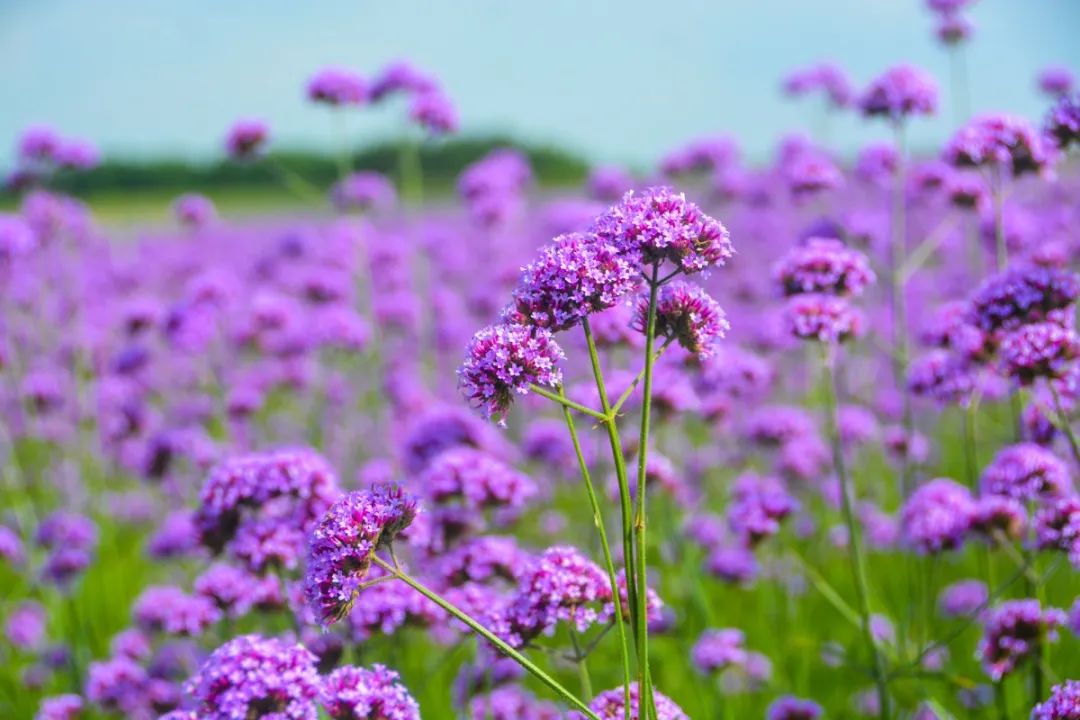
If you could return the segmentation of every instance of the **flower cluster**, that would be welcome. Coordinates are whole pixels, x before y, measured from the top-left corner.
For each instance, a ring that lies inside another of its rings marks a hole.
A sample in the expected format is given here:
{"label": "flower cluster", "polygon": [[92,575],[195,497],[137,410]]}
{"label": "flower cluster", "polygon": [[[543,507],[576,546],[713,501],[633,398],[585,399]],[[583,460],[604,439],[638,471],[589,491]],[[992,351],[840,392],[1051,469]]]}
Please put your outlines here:
{"label": "flower cluster", "polygon": [[[589,705],[590,710],[602,720],[619,720],[625,717],[626,706],[625,695],[625,688],[620,687],[600,693]],[[656,707],[656,720],[688,720],[688,717],[676,703],[654,689],[653,696]],[[645,715],[640,708],[640,690],[637,683],[630,683],[630,720],[644,720]],[[569,715],[574,720],[585,720],[580,713],[574,712]]]}
{"label": "flower cluster", "polygon": [[946,478],[939,478],[930,481],[919,487],[903,505],[901,526],[905,541],[922,553],[935,553],[956,548],[961,545],[970,526],[975,506],[970,491],[954,481]]}
{"label": "flower cluster", "polygon": [[1080,681],[1067,680],[1061,684],[1052,687],[1050,697],[1033,708],[1031,714],[1031,720],[1073,720],[1077,717],[1080,710]]}
{"label": "flower cluster", "polygon": [[[684,281],[676,281],[660,288],[657,295],[655,314],[655,336],[676,341],[686,350],[702,359],[710,357],[713,353],[717,341],[723,338],[730,327],[724,312],[716,301],[700,286]],[[646,294],[638,297],[632,326],[640,332],[645,333],[648,319],[649,299]]]}
{"label": "flower cluster", "polygon": [[1063,377],[1073,366],[1074,361],[1080,356],[1080,339],[1074,331],[1054,323],[1038,323],[1024,326],[1005,337],[1001,345],[1000,352],[1004,373],[1022,385],[1029,385],[1039,378],[1056,379]]}
{"label": "flower cluster", "polygon": [[458,372],[462,392],[469,401],[481,409],[484,415],[502,421],[511,406],[515,395],[525,395],[532,384],[556,388],[561,382],[563,376],[557,364],[564,358],[564,354],[547,329],[502,323],[482,329],[474,335],[466,351],[466,357]]}
{"label": "flower cluster", "polygon": [[368,99],[368,90],[366,82],[358,75],[352,71],[340,68],[324,68],[311,77],[307,83],[306,92],[308,99],[313,102],[333,106],[358,106],[364,104]]}
{"label": "flower cluster", "polygon": [[1008,171],[1014,176],[1018,177],[1027,173],[1040,172],[1049,164],[1051,158],[1039,132],[1025,120],[1003,115],[986,115],[975,118],[955,133],[943,151],[943,159],[951,165],[960,168],[998,167]]}
{"label": "flower cluster", "polygon": [[377,663],[370,669],[351,666],[340,667],[328,675],[322,682],[321,703],[332,720],[352,720],[360,718],[377,718],[381,720],[420,720],[419,706],[409,692],[399,681],[399,674]]}
{"label": "flower cluster", "polygon": [[1032,656],[1040,645],[1057,640],[1057,628],[1066,621],[1064,612],[1055,608],[1042,608],[1036,599],[1005,601],[990,610],[984,626],[984,634],[979,644],[978,655],[985,671],[995,682],[1010,674],[1023,662]]}
{"label": "flower cluster", "polygon": [[866,256],[845,246],[841,241],[828,238],[810,238],[801,245],[791,250],[774,266],[773,277],[786,296],[814,293],[820,293],[838,296],[858,296],[877,279]]}
{"label": "flower cluster", "polygon": [[937,110],[938,92],[936,84],[931,77],[919,69],[904,64],[888,70],[872,82],[859,99],[857,104],[865,116],[882,116],[896,122],[913,115],[931,115]]}

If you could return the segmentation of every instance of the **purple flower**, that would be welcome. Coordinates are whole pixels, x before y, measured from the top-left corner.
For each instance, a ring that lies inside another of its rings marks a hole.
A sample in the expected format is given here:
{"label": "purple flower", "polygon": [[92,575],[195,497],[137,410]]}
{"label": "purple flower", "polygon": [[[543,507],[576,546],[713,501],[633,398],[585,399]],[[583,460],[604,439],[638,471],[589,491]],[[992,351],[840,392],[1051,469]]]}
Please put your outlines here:
{"label": "purple flower", "polygon": [[1060,96],[1068,94],[1074,89],[1075,83],[1075,79],[1071,71],[1067,68],[1059,66],[1052,66],[1044,69],[1039,73],[1038,80],[1039,89],[1048,95],[1053,96]]}
{"label": "purple flower", "polygon": [[853,90],[849,81],[841,68],[829,63],[821,63],[789,74],[784,81],[783,88],[786,93],[794,97],[798,97],[819,90],[826,96],[832,106],[839,108],[846,107],[852,100]]}
{"label": "purple flower", "polygon": [[50,163],[54,161],[56,152],[63,142],[58,132],[48,126],[32,126],[25,129],[18,140],[18,155],[24,161],[32,163]]}
{"label": "purple flower", "polygon": [[372,84],[369,94],[372,102],[378,102],[398,93],[422,93],[437,90],[437,83],[426,74],[405,61],[395,61],[385,67]]}
{"label": "purple flower", "polygon": [[591,171],[586,182],[590,197],[600,201],[609,202],[617,201],[624,193],[634,185],[634,179],[624,168],[613,166],[597,166]]}
{"label": "purple flower", "polygon": [[984,625],[984,634],[978,646],[977,655],[990,678],[996,682],[1013,672],[1020,664],[1033,655],[1040,645],[1057,640],[1057,628],[1065,622],[1065,613],[1057,608],[1042,608],[1036,599],[1004,601],[989,612]]}
{"label": "purple flower", "polygon": [[[724,312],[719,305],[701,286],[685,281],[676,281],[663,286],[658,291],[656,304],[655,327],[655,336],[676,341],[686,350],[704,360],[712,355],[717,341],[723,338],[730,327]],[[638,300],[632,327],[642,333],[646,332],[649,300],[647,295],[641,295]]]}
{"label": "purple flower", "polygon": [[248,159],[259,155],[264,148],[269,138],[269,127],[264,121],[256,119],[242,119],[237,121],[230,127],[224,142],[226,153],[231,159],[240,160]]}
{"label": "purple flower", "polygon": [[441,556],[438,561],[438,574],[447,585],[459,585],[469,582],[489,583],[497,579],[515,583],[520,579],[531,562],[530,555],[520,548],[513,537],[495,536],[481,536],[466,541]]}
{"label": "purple flower", "polygon": [[1003,330],[1012,330],[1022,325],[1057,320],[1063,316],[1061,311],[1075,303],[1080,294],[1080,277],[1068,271],[1037,266],[1022,266],[1008,269],[990,277],[980,285],[970,299],[969,321],[986,333],[996,333]]}
{"label": "purple flower", "polygon": [[418,94],[413,98],[409,111],[410,119],[433,136],[443,136],[457,131],[459,123],[457,112],[449,98],[441,91],[426,91]]}
{"label": "purple flower", "polygon": [[861,336],[865,322],[861,313],[855,309],[843,298],[819,294],[803,294],[790,297],[784,309],[784,320],[788,331],[794,338],[830,343],[840,343]]}
{"label": "purple flower", "polygon": [[491,427],[467,411],[453,407],[435,407],[421,414],[408,430],[402,443],[401,453],[404,458],[405,471],[410,475],[419,474],[431,460],[449,448],[463,446],[483,449],[500,456],[506,455],[500,450],[499,441]]}
{"label": "purple flower", "polygon": [[[601,720],[622,720],[625,716],[626,705],[625,694],[625,688],[621,687],[599,693],[589,705],[591,711],[595,713]],[[689,716],[673,701],[654,689],[653,696],[657,711],[656,720],[689,720]],[[639,705],[639,689],[637,683],[633,682],[630,686],[630,720],[644,720],[644,715],[640,714]],[[576,712],[570,712],[569,717],[573,720],[584,720],[583,716]]]}
{"label": "purple flower", "polygon": [[167,634],[197,637],[206,629],[220,620],[222,614],[211,600],[201,595],[188,595],[176,586],[148,586],[136,599],[133,608],[133,615],[136,622],[145,632],[159,632]]}
{"label": "purple flower", "polygon": [[894,145],[887,143],[872,143],[861,150],[856,158],[855,175],[868,184],[886,187],[894,180],[901,161],[899,154]]}
{"label": "purple flower", "polygon": [[910,115],[932,115],[937,109],[937,87],[932,77],[916,68],[904,64],[890,69],[874,80],[860,98],[858,104],[863,114],[870,117],[883,116],[893,121],[897,122]]}
{"label": "purple flower", "polygon": [[967,41],[974,34],[974,27],[970,20],[963,16],[954,14],[940,17],[934,33],[945,46],[955,46]]}
{"label": "purple flower", "polygon": [[824,711],[819,704],[811,700],[798,698],[793,696],[783,696],[773,701],[766,710],[766,720],[817,720],[822,717]]}
{"label": "purple flower", "polygon": [[1080,711],[1080,681],[1066,680],[1062,683],[1052,687],[1050,697],[1045,701],[1036,705],[1032,710],[1030,720],[1076,720]]}
{"label": "purple flower", "polygon": [[91,662],[88,667],[84,691],[85,697],[106,712],[118,712],[127,716],[138,716],[147,712],[148,699],[146,693],[149,680],[146,670],[127,657],[118,657],[105,661]]}
{"label": "purple flower", "polygon": [[393,207],[397,200],[396,190],[390,180],[380,173],[371,171],[352,173],[335,184],[330,191],[331,202],[340,211],[354,210],[361,211],[385,210]]}
{"label": "purple flower", "polygon": [[1013,176],[1018,177],[1026,173],[1040,172],[1048,165],[1051,159],[1042,137],[1034,127],[1025,120],[1004,115],[985,115],[975,118],[959,129],[945,146],[942,157],[949,164],[959,168],[999,167],[1009,170]]}
{"label": "purple flower", "polygon": [[825,153],[814,150],[804,150],[783,163],[782,169],[784,178],[791,193],[796,200],[803,200],[822,192],[839,188],[843,185],[843,174],[833,161]]}
{"label": "purple flower", "polygon": [[1064,377],[1080,354],[1080,339],[1074,331],[1053,323],[1038,323],[1031,325],[1026,325],[1006,336],[1001,345],[1000,352],[1004,373],[1023,386],[1031,385],[1038,378],[1056,379]]}
{"label": "purple flower", "polygon": [[965,362],[950,352],[942,350],[932,350],[912,362],[908,370],[907,386],[914,395],[930,397],[942,404],[950,404],[968,401],[975,387],[975,378]]}
{"label": "purple flower", "polygon": [[715,547],[705,560],[705,571],[725,582],[740,585],[749,585],[758,577],[761,569],[756,557],[751,549],[738,545]]}
{"label": "purple flower", "polygon": [[566,357],[547,329],[503,324],[487,327],[475,334],[469,344],[464,361],[458,371],[459,381],[463,393],[468,400],[479,408],[485,416],[502,421],[513,402],[514,395],[526,395],[531,384],[556,388],[562,382],[562,373],[556,364]]}
{"label": "purple flower", "polygon": [[25,559],[25,551],[22,541],[16,532],[10,528],[4,525],[0,525],[0,559],[12,565],[21,565]]}
{"label": "purple flower", "polygon": [[371,669],[351,666],[346,666],[336,669],[322,681],[321,704],[333,720],[355,720],[365,718],[383,720],[420,720],[419,705],[400,681],[398,673],[376,663]]}
{"label": "purple flower", "polygon": [[597,218],[592,229],[602,239],[615,245],[629,260],[647,267],[667,261],[686,273],[700,272],[714,266],[721,266],[735,254],[727,230],[720,222],[705,214],[682,194],[665,187],[649,189],[637,195],[629,191],[619,203]]}
{"label": "purple flower", "polygon": [[177,221],[183,226],[196,229],[203,227],[215,219],[217,213],[213,202],[204,196],[196,193],[188,193],[178,197],[173,203],[172,208]]}
{"label": "purple flower", "polygon": [[7,617],[4,627],[5,635],[12,647],[25,651],[30,651],[39,649],[45,638],[45,626],[47,618],[45,610],[39,603],[32,601],[25,601],[14,608]]}
{"label": "purple flower", "polygon": [[1050,110],[1044,122],[1044,133],[1053,139],[1059,149],[1064,150],[1075,144],[1080,144],[1080,95],[1063,95]]}
{"label": "purple flower", "polygon": [[980,481],[980,491],[985,494],[1003,495],[1021,501],[1052,499],[1072,494],[1073,490],[1069,471],[1066,463],[1051,451],[1033,443],[1020,443],[1003,448],[984,471]]}
{"label": "purple flower", "polygon": [[522,268],[521,275],[513,294],[513,303],[507,317],[519,324],[541,327],[556,332],[571,328],[589,315],[610,308],[636,289],[640,282],[638,270],[620,254],[617,247],[593,234],[574,233],[560,236],[539,251],[537,259]]}
{"label": "purple flower", "polygon": [[[738,158],[738,149],[733,140],[723,136],[710,136],[695,139],[664,157],[661,162],[661,172],[668,176],[674,176],[720,169],[731,164]],[[627,184],[621,190],[625,192]]]}
{"label": "purple flower", "polygon": [[945,587],[941,592],[938,599],[938,604],[942,614],[947,617],[955,618],[973,615],[981,609],[989,599],[989,590],[984,582],[977,580],[962,580]]}
{"label": "purple flower", "polygon": [[865,255],[849,248],[839,241],[826,238],[810,238],[801,245],[790,250],[773,268],[773,278],[780,286],[785,296],[817,293],[840,296],[860,296],[865,288],[877,279]]}
{"label": "purple flower", "polygon": [[413,520],[417,511],[415,500],[398,488],[379,486],[367,491],[352,492],[335,502],[318,522],[310,537],[308,563],[305,576],[304,589],[308,604],[322,625],[332,624],[349,612],[371,563],[371,558],[378,549],[388,546]]}
{"label": "purple flower", "polygon": [[453,499],[459,499],[467,507],[478,510],[500,507],[521,508],[538,490],[532,480],[512,467],[481,451],[465,447],[448,449],[432,461],[418,479],[418,484],[434,504],[444,504]]}
{"label": "purple flower", "polygon": [[609,616],[613,611],[611,587],[604,572],[574,548],[566,546],[555,546],[544,551],[523,573],[513,598],[504,613],[505,639],[517,647],[522,647],[541,634],[552,632],[559,622],[568,622],[579,632],[584,632],[593,624]]}
{"label": "purple flower", "polygon": [[904,541],[922,553],[931,554],[960,547],[969,528],[974,507],[974,501],[969,490],[951,479],[939,478],[927,482],[914,491],[903,506],[901,524]]}
{"label": "purple flower", "polygon": [[1067,553],[1074,567],[1080,568],[1080,498],[1072,495],[1053,502],[1037,511],[1035,517],[1035,531],[1037,546],[1041,549],[1057,549]]}
{"label": "purple flower", "polygon": [[97,146],[87,140],[70,139],[64,141],[56,150],[54,159],[57,168],[62,170],[81,171],[91,170],[101,163],[101,154]]}
{"label": "purple flower", "polygon": [[212,601],[220,611],[234,618],[242,617],[255,608],[275,608],[284,605],[284,599],[279,581],[273,574],[261,577],[240,568],[222,563],[215,563],[197,577],[194,583],[194,589],[197,594]]}
{"label": "purple flower", "polygon": [[749,473],[741,476],[735,480],[731,492],[731,502],[727,510],[728,522],[734,532],[745,540],[751,546],[770,536],[774,535],[779,531],[780,523],[798,508],[798,502],[787,490],[781,480],[771,477],[764,477]]}
{"label": "purple flower", "polygon": [[467,718],[471,720],[558,720],[564,716],[555,705],[537,700],[533,695],[516,684],[512,684],[495,688],[486,694],[473,697],[468,703]]}
{"label": "purple flower", "polygon": [[84,706],[83,700],[79,695],[71,694],[64,694],[45,698],[41,702],[34,720],[77,720],[81,717]]}
{"label": "purple flower", "polygon": [[195,701],[197,716],[209,720],[232,720],[236,718],[264,717],[287,718],[298,720],[317,720],[317,701],[320,696],[321,684],[315,665],[316,657],[301,645],[292,645],[275,638],[264,638],[257,635],[244,635],[235,638],[216,649],[184,687]]}
{"label": "purple flower", "polygon": [[348,105],[357,106],[364,104],[368,100],[367,86],[363,79],[353,71],[337,68],[326,68],[319,71],[309,79],[306,89],[307,98],[313,102],[334,106],[344,106]]}
{"label": "purple flower", "polygon": [[726,629],[705,630],[691,650],[691,659],[698,671],[706,675],[719,673],[733,666],[742,666],[748,658],[748,652],[745,646],[745,635],[742,630],[731,628]]}
{"label": "purple flower", "polygon": [[978,499],[971,517],[971,530],[985,536],[995,543],[1002,537],[1011,540],[1022,539],[1027,523],[1027,515],[1023,505],[1016,499],[999,495],[988,495]]}

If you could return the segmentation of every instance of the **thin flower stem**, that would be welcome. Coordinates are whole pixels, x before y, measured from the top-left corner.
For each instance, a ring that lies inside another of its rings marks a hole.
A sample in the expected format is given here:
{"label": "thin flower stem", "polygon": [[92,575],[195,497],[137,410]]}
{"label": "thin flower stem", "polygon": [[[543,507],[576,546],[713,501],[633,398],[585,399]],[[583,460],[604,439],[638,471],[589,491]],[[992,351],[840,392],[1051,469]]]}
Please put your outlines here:
{"label": "thin flower stem", "polygon": [[[612,555],[602,512],[588,466],[583,454],[581,445],[570,408],[564,405],[563,410],[564,417],[572,442],[583,480],[602,548],[602,552],[615,605],[615,622],[619,637],[625,689],[624,688],[626,717],[629,720],[630,708],[630,685],[632,678],[630,659],[630,645],[626,631],[613,556]],[[586,656],[591,649],[583,655],[578,649],[575,633],[575,650],[579,656],[579,666],[584,674],[583,682],[589,676],[584,664]],[[564,389],[560,384],[559,389],[560,397],[564,396]],[[587,696],[592,696],[591,689]]]}
{"label": "thin flower stem", "polygon": [[969,403],[961,407],[963,431],[963,439],[967,485],[972,491],[976,491],[977,477],[976,438],[976,416],[974,403]]}
{"label": "thin flower stem", "polygon": [[[893,196],[892,217],[891,257],[889,265],[892,293],[891,311],[892,315],[894,355],[893,360],[895,380],[901,391],[902,409],[902,423],[906,441],[910,443],[913,432],[913,418],[910,395],[907,387],[908,341],[906,282],[908,278],[904,273],[907,252],[906,199],[905,175],[906,151],[904,127],[902,121],[895,124],[895,132],[898,160]],[[911,493],[911,465],[909,453],[905,451],[901,459],[901,490],[905,498]]]}
{"label": "thin flower stem", "polygon": [[864,639],[872,662],[873,672],[879,703],[879,717],[883,720],[888,720],[891,716],[887,677],[883,658],[874,639],[870,623],[871,618],[867,575],[862,555],[860,537],[853,509],[853,492],[844,461],[842,444],[839,433],[837,393],[835,371],[835,359],[830,345],[822,344],[822,367],[825,377],[824,381],[828,433],[831,440],[834,466],[840,485],[841,506],[843,517],[848,533],[849,555]]}
{"label": "thin flower stem", "polygon": [[529,390],[535,393],[562,405],[563,407],[575,410],[602,422],[606,422],[608,418],[607,413],[600,413],[579,403],[573,401],[565,397],[565,394],[555,393],[537,385],[533,384],[529,386]]}
{"label": "thin flower stem", "polygon": [[1046,383],[1050,390],[1058,420],[1063,431],[1067,436],[1074,459],[1080,464],[1080,445],[1061,401],[1060,394],[1054,385],[1052,381]]}
{"label": "thin flower stem", "polygon": [[[617,415],[644,377],[645,372],[644,367],[635,378],[630,385],[622,394],[612,408],[612,414]],[[660,348],[655,355],[655,360],[659,360],[670,345],[674,342],[674,338],[669,338]]]}
{"label": "thin flower stem", "polygon": [[999,720],[1009,720],[1008,707],[1008,702],[1003,681],[999,680],[993,683],[995,703],[998,712]]}
{"label": "thin flower stem", "polygon": [[604,424],[610,444],[619,492],[622,524],[623,558],[627,590],[627,599],[631,616],[631,627],[636,640],[638,629],[635,621],[637,612],[632,519],[632,503],[629,488],[627,470],[621,442],[605,386],[595,341],[588,318],[583,318],[582,325],[590,358],[591,365],[602,409],[607,416]]}
{"label": "thin flower stem", "polygon": [[650,427],[655,335],[658,291],[659,262],[652,267],[646,322],[645,362],[638,456],[635,515],[633,524],[636,557],[637,609],[635,620],[637,627],[639,689],[640,701],[649,715],[655,715],[655,703],[653,697],[648,652],[647,601],[647,559],[646,478]]}
{"label": "thin flower stem", "polygon": [[[591,679],[587,663],[587,656],[582,652],[576,631],[572,627],[570,631],[570,636],[574,652],[574,661],[579,673],[582,695],[587,700],[591,700],[594,696]],[[629,700],[627,700],[625,707],[627,716],[629,716]],[[627,687],[627,696],[629,696],[629,690]]]}
{"label": "thin flower stem", "polygon": [[530,660],[497,636],[469,615],[403,571],[398,569],[378,556],[372,556],[373,562],[392,574],[467,626],[517,663],[577,710],[592,720],[601,720],[586,704]]}

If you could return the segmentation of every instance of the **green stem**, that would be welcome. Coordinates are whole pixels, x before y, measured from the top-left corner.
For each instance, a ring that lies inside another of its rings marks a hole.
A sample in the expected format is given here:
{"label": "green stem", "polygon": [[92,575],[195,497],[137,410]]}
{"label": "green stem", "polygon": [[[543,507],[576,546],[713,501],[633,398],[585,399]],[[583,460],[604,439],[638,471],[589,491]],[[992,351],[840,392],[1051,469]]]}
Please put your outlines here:
{"label": "green stem", "polygon": [[[582,695],[588,700],[594,696],[591,679],[587,663],[587,655],[582,652],[576,630],[570,629],[570,635],[574,653],[574,662],[577,667],[582,690]],[[629,717],[630,701],[627,699],[625,704],[626,716]],[[626,696],[629,697],[629,689],[627,688]]]}
{"label": "green stem", "polygon": [[638,668],[640,701],[649,715],[655,714],[655,706],[653,697],[648,652],[647,601],[647,547],[646,480],[650,427],[657,303],[659,287],[658,281],[659,263],[653,265],[649,286],[649,300],[646,322],[646,338],[642,404],[638,453],[636,496],[636,507],[633,527],[635,539],[637,596],[638,607],[635,620],[638,628],[637,639],[639,664]]}
{"label": "green stem", "polygon": [[[630,685],[632,678],[630,662],[630,647],[626,630],[614,561],[611,551],[602,512],[588,466],[583,453],[570,408],[564,405],[563,410],[564,417],[572,442],[583,480],[602,548],[602,552],[616,608],[615,621],[619,637],[625,689],[624,694],[626,717],[629,720],[630,710]],[[583,681],[588,678],[588,671],[585,665],[585,659],[576,647],[576,635],[573,635],[575,642],[575,650],[580,657],[579,667],[584,674]],[[560,384],[559,395],[564,397],[564,390]],[[592,697],[591,688],[588,697]]]}
{"label": "green stem", "polygon": [[976,491],[977,477],[976,436],[974,404],[969,402],[966,406],[961,407],[963,431],[963,438],[965,462],[967,485],[972,491]]}
{"label": "green stem", "polygon": [[561,388],[559,393],[552,392],[538,385],[533,384],[529,386],[529,390],[536,393],[561,405],[565,408],[574,410],[605,423],[608,419],[608,412],[600,413],[583,405],[568,399],[562,391]]}
{"label": "green stem", "polygon": [[[906,162],[905,136],[903,122],[898,122],[895,127],[898,162],[893,195],[891,252],[890,269],[892,292],[891,302],[894,349],[894,378],[901,391],[902,409],[902,423],[906,442],[910,444],[913,433],[913,417],[909,392],[907,388],[908,342],[905,263],[907,250],[905,166]],[[910,453],[905,451],[901,459],[901,490],[906,499],[912,488]]]}
{"label": "green stem", "polygon": [[588,318],[583,318],[582,325],[590,358],[591,365],[602,409],[607,417],[603,424],[607,433],[612,454],[619,491],[622,524],[623,558],[627,592],[627,600],[631,616],[631,626],[636,640],[638,629],[636,622],[637,605],[636,600],[637,591],[635,577],[632,519],[632,503],[629,489],[628,476],[621,442],[604,382],[595,341]]}
{"label": "green stem", "polygon": [[398,160],[402,198],[418,205],[422,204],[423,198],[423,176],[419,141],[410,137],[405,137],[401,142]]}
{"label": "green stem", "polygon": [[[619,397],[612,409],[613,414],[617,415],[625,403],[644,378],[645,369],[643,368],[623,393]],[[654,360],[659,360],[670,345],[674,342],[674,338],[669,338],[660,348],[655,354]]]}
{"label": "green stem", "polygon": [[879,703],[879,717],[883,720],[888,720],[891,716],[890,704],[884,660],[873,637],[870,621],[871,617],[867,574],[862,556],[860,536],[853,510],[853,490],[846,469],[838,421],[838,403],[835,373],[835,358],[831,352],[832,346],[822,343],[822,366],[825,377],[825,394],[828,432],[831,441],[834,466],[840,485],[841,506],[843,517],[848,533],[849,558],[854,582],[864,641],[870,654]]}
{"label": "green stem", "polygon": [[1080,464],[1080,445],[1061,401],[1059,393],[1051,380],[1046,383],[1050,390],[1058,420],[1063,431],[1067,436],[1074,459]]}
{"label": "green stem", "polygon": [[404,572],[377,556],[372,556],[373,562],[405,583],[467,626],[517,663],[577,710],[592,720],[601,720],[587,705],[534,663],[463,611]]}

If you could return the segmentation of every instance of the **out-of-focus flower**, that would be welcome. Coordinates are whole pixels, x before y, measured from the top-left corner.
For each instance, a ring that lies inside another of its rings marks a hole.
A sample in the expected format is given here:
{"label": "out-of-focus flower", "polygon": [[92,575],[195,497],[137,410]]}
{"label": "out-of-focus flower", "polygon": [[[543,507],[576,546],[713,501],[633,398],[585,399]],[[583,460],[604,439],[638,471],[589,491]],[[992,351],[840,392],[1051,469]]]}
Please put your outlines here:
{"label": "out-of-focus flower", "polygon": [[934,553],[958,548],[963,542],[971,523],[974,501],[968,489],[947,478],[939,478],[930,481],[916,489],[903,506],[901,526],[904,539],[908,544],[923,553]]}
{"label": "out-of-focus flower", "polygon": [[849,248],[839,241],[826,238],[810,238],[801,245],[792,249],[773,266],[773,277],[785,296],[813,293],[820,293],[839,296],[859,296],[876,278],[865,255]]}
{"label": "out-of-focus flower", "polygon": [[306,87],[307,98],[313,102],[333,106],[358,106],[364,104],[368,98],[368,92],[366,83],[359,75],[349,70],[338,68],[324,68],[310,78]]}
{"label": "out-of-focus flower", "polygon": [[225,151],[230,158],[236,160],[243,160],[258,156],[265,147],[269,139],[269,127],[264,121],[256,119],[242,119],[235,122],[227,132],[224,143]]}
{"label": "out-of-focus flower", "polygon": [[958,168],[972,168],[995,167],[1009,171],[1015,178],[1028,173],[1039,172],[1046,168],[1052,159],[1041,134],[1026,120],[1005,115],[983,115],[973,119],[955,133],[943,150],[943,160]]}
{"label": "out-of-focus flower", "polygon": [[[588,706],[602,720],[620,720],[625,717],[626,704],[625,699],[625,688],[621,687],[599,693]],[[688,720],[688,717],[682,709],[670,699],[654,689],[652,695],[655,703],[657,720]],[[644,715],[639,712],[639,688],[635,681],[630,686],[630,720],[644,720]],[[569,716],[572,720],[583,720],[584,716],[576,712],[571,712]]]}
{"label": "out-of-focus flower", "polygon": [[913,66],[901,65],[888,70],[872,82],[858,101],[859,108],[866,116],[883,116],[895,122],[914,115],[931,115],[936,111],[938,98],[937,86],[931,76]]}
{"label": "out-of-focus flower", "polygon": [[977,654],[986,672],[995,682],[1010,674],[1042,645],[1057,640],[1057,628],[1065,622],[1065,613],[1057,608],[1042,608],[1037,599],[1005,601],[990,610],[985,621],[983,637],[980,641]]}
{"label": "out-of-focus flower", "polygon": [[1058,97],[1072,92],[1075,86],[1075,78],[1073,74],[1068,68],[1060,66],[1052,66],[1043,69],[1038,75],[1037,84],[1041,91],[1053,97]]}
{"label": "out-of-focus flower", "polygon": [[1080,340],[1074,331],[1053,323],[1038,323],[1031,325],[1026,325],[1006,336],[1001,345],[1000,351],[1004,373],[1024,386],[1029,385],[1039,378],[1056,379],[1064,377],[1080,354]]}

